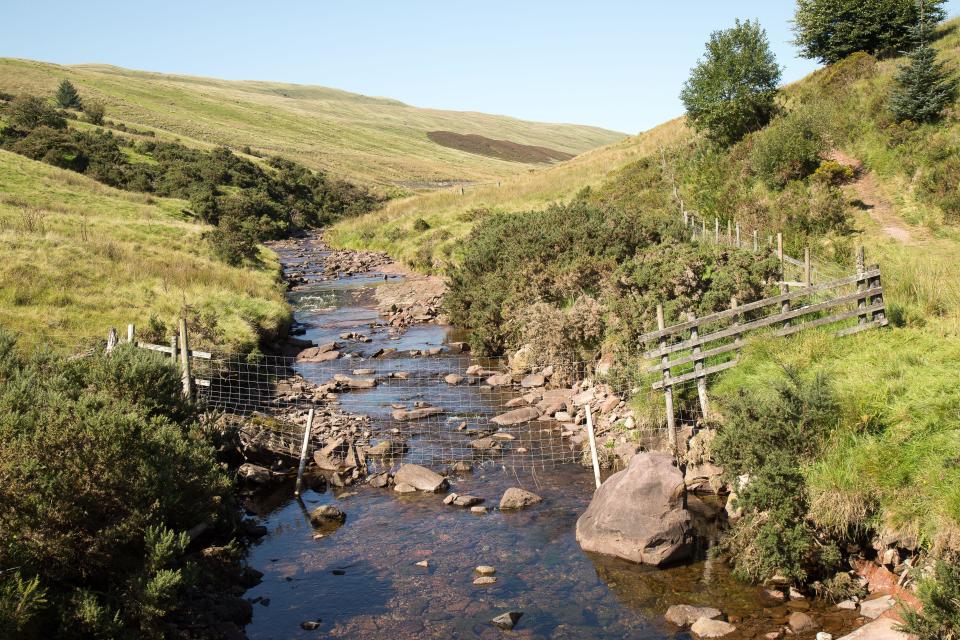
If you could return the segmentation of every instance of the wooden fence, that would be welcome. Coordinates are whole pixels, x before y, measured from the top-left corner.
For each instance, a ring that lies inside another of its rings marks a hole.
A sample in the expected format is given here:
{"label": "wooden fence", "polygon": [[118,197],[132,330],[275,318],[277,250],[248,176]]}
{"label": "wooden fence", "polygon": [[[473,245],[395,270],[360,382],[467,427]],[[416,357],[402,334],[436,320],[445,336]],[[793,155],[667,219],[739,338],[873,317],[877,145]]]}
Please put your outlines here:
{"label": "wooden fence", "polygon": [[[161,345],[136,340],[136,329],[134,324],[129,324],[127,328],[127,342],[141,349],[156,351],[170,355],[173,361],[179,365],[183,383],[183,395],[192,398],[195,386],[210,386],[210,380],[194,376],[192,359],[212,360],[212,353],[190,349],[186,321],[181,319],[179,325],[179,334],[171,336],[169,345]],[[117,335],[115,329],[111,329],[108,336],[107,345],[108,353],[118,342]]]}
{"label": "wooden fence", "polygon": [[849,276],[791,290],[786,282],[780,282],[780,294],[745,304],[732,300],[729,309],[700,317],[689,315],[685,321],[665,327],[663,307],[659,305],[657,315],[658,329],[639,337],[642,344],[657,343],[656,347],[645,352],[643,357],[658,361],[646,369],[648,373],[661,373],[651,388],[664,391],[670,442],[675,445],[674,387],[695,382],[702,415],[707,416],[709,407],[706,389],[706,377],[737,365],[745,337],[762,331],[768,335],[786,336],[808,329],[842,323],[835,333],[840,337],[887,325],[879,265],[864,267],[862,248],[858,253],[857,272]]}

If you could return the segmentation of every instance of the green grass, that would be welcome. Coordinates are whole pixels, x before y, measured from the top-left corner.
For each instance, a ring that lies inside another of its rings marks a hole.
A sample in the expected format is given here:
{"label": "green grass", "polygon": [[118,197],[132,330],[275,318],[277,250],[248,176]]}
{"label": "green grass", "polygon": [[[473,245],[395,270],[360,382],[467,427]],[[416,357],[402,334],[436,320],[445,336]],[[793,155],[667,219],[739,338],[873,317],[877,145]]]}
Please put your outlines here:
{"label": "green grass", "polygon": [[342,178],[360,182],[403,187],[443,180],[494,180],[526,171],[529,166],[451,149],[431,142],[426,134],[433,129],[475,134],[527,144],[543,146],[575,154],[624,138],[623,134],[593,127],[575,125],[535,123],[497,115],[416,108],[393,100],[365,96],[322,87],[248,81],[230,81],[134,71],[103,65],[66,66],[16,59],[0,59],[0,91],[51,95],[63,77],[77,86],[82,98],[97,98],[106,104],[107,118],[181,138],[186,143],[226,145],[238,149],[248,146],[263,153],[282,155]]}
{"label": "green grass", "polygon": [[205,228],[182,214],[186,202],[121,191],[100,184],[81,175],[0,151],[0,243],[0,325],[21,335],[21,346],[47,344],[59,349],[73,349],[95,338],[103,338],[112,326],[123,332],[128,323],[136,323],[144,336],[152,323],[158,340],[171,333],[179,314],[187,312],[196,330],[195,344],[247,351],[256,347],[261,338],[276,334],[290,317],[276,277],[279,267],[274,253],[262,251],[262,266],[255,269],[230,268],[214,259],[200,237]]}

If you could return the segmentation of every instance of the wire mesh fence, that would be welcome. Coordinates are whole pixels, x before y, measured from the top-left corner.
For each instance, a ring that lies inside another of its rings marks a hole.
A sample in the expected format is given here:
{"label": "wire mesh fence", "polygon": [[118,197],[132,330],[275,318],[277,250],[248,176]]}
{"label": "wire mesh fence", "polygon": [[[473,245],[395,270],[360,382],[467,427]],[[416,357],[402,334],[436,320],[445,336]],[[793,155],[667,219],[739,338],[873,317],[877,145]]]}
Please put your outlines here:
{"label": "wire mesh fence", "polygon": [[[588,456],[590,426],[606,441],[611,435],[638,430],[628,400],[639,388],[598,380],[593,363],[568,363],[511,370],[507,359],[476,359],[466,354],[413,352],[370,358],[328,356],[321,347],[307,351],[308,357],[214,355],[209,359],[195,359],[193,370],[198,398],[208,411],[223,414],[223,419],[242,431],[245,447],[262,447],[291,456],[299,456],[310,409],[314,409],[307,450],[319,467],[363,466],[368,472],[410,462],[432,467],[447,467],[460,463],[501,465],[506,467],[527,468],[578,462]],[[660,437],[656,426],[643,435]]]}

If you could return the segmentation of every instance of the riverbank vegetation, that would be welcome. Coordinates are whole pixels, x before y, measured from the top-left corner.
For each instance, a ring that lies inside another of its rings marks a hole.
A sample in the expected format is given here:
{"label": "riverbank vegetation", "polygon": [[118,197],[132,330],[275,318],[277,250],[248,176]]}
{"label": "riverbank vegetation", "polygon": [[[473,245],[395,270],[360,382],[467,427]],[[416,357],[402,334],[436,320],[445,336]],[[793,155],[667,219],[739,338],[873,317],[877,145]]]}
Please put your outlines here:
{"label": "riverbank vegetation", "polygon": [[188,531],[202,522],[229,538],[238,519],[230,480],[218,466],[212,446],[203,438],[193,407],[182,400],[179,374],[168,359],[123,345],[107,355],[101,351],[80,359],[52,356],[41,350],[27,355],[17,348],[10,333],[0,333],[0,503],[0,524],[0,637],[25,639],[55,637],[114,638],[169,638],[169,623],[186,604],[187,593],[199,589],[205,579],[195,554],[188,554]]}

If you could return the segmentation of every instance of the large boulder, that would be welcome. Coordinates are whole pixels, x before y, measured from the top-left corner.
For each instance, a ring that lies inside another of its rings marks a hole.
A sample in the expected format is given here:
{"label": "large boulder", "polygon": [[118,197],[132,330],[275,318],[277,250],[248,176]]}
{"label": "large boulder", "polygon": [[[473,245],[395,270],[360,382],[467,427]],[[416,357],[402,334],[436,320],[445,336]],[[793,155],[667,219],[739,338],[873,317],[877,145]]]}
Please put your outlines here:
{"label": "large boulder", "polygon": [[404,484],[408,485],[420,491],[429,492],[437,492],[446,490],[449,485],[447,480],[442,476],[424,467],[413,464],[404,464],[399,469],[395,475],[394,480],[397,486]]}
{"label": "large boulder", "polygon": [[576,526],[576,539],[584,550],[618,557],[634,562],[657,566],[688,557],[692,550],[691,514],[684,507],[685,489],[683,476],[673,461],[673,456],[665,453],[644,452],[634,456],[627,469],[610,476],[597,490],[585,513],[578,520]]}

